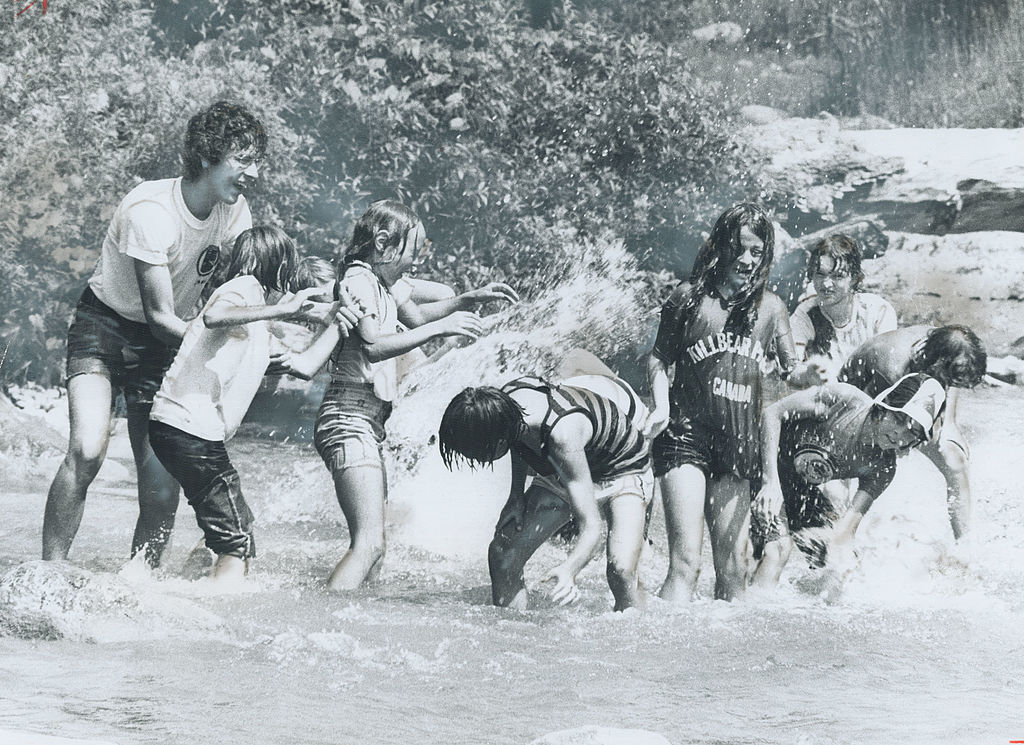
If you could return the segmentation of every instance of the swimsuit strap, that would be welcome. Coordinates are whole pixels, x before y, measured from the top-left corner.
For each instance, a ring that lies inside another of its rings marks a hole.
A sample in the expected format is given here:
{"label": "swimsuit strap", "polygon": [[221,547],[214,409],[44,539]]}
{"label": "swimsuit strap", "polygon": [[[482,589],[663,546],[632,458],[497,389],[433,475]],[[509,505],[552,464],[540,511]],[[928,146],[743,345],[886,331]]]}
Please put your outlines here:
{"label": "swimsuit strap", "polygon": [[[507,394],[524,389],[537,391],[546,395],[548,404],[548,410],[541,421],[540,436],[541,455],[546,456],[546,449],[551,430],[563,417],[571,413],[580,412],[591,418],[591,414],[585,407],[575,404],[562,393],[558,391],[558,387],[551,384],[537,376],[524,376],[508,383],[502,388]],[[635,410],[635,405],[631,404],[631,410]]]}

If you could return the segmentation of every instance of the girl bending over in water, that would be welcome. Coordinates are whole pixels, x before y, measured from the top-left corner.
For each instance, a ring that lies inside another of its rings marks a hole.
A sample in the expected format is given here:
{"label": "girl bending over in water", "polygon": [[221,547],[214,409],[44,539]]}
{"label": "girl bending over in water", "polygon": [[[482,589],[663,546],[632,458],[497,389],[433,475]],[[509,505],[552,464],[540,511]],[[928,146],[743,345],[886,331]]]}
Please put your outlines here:
{"label": "girl bending over in water", "polygon": [[[377,577],[385,552],[385,509],[387,482],[382,447],[396,389],[396,358],[436,338],[455,336],[478,338],[482,331],[481,318],[467,309],[489,301],[515,302],[518,298],[512,287],[496,282],[476,290],[420,305],[414,300],[411,283],[399,281],[429,245],[422,222],[410,208],[391,200],[374,201],[356,224],[352,239],[339,270],[338,296],[350,297],[366,311],[351,339],[345,340],[330,353],[331,380],[319,410],[314,431],[315,446],[333,476],[337,497],[350,531],[350,546],[329,577],[329,590],[349,590]],[[400,332],[399,322],[408,328]]]}

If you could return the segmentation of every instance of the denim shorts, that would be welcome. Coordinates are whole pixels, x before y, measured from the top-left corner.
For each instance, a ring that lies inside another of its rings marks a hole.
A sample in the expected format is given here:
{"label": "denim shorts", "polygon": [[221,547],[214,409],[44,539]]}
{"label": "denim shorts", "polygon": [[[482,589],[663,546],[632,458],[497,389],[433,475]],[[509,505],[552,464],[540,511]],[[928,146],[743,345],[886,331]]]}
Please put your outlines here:
{"label": "denim shorts", "polygon": [[253,535],[254,517],[242,494],[238,473],[230,462],[223,442],[205,440],[158,421],[149,420],[149,435],[151,447],[163,466],[181,485],[186,498],[196,513],[197,522],[204,534],[207,547],[218,555],[228,555],[246,559],[256,556]]}
{"label": "denim shorts", "polygon": [[326,391],[317,416],[314,431],[314,445],[333,475],[348,468],[368,466],[384,470],[382,446],[385,436],[385,423],[392,411],[392,404],[380,399],[375,395],[372,384],[351,383],[346,381],[332,381]]}
{"label": "denim shorts", "polygon": [[114,388],[123,390],[128,407],[150,407],[166,372],[174,358],[176,350],[156,338],[146,323],[139,323],[126,319],[101,302],[87,286],[75,309],[75,316],[68,333],[66,380],[81,374],[100,374],[108,378]]}

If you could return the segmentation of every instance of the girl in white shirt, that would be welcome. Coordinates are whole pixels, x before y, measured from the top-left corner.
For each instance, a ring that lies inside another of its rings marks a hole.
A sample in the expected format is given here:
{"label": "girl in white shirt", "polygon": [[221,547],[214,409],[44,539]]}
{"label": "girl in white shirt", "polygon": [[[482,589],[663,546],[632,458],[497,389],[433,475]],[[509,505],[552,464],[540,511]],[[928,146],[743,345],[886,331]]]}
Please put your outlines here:
{"label": "girl in white shirt", "polygon": [[[257,392],[271,359],[271,332],[268,321],[279,319],[306,319],[313,305],[309,298],[324,291],[321,286],[290,292],[298,259],[294,242],[275,226],[258,226],[243,232],[236,241],[226,275],[227,281],[214,292],[198,317],[189,323],[175,358],[154,398],[149,431],[153,450],[164,467],[181,485],[203,531],[207,547],[218,556],[210,575],[219,579],[244,576],[250,558],[254,558],[253,515],[242,494],[238,473],[231,463],[224,443],[233,436]],[[308,361],[333,347],[353,326],[358,316],[339,304],[330,316],[332,324],[316,338],[305,353],[283,361],[284,370],[305,378],[312,374]],[[270,296],[282,293],[276,303],[267,303]]]}

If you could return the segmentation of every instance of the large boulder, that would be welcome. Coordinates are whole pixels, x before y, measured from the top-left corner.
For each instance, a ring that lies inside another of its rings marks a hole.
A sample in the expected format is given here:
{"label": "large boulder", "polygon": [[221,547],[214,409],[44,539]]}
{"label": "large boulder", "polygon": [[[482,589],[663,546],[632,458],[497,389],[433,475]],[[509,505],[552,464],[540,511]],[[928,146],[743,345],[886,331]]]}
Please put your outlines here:
{"label": "large boulder", "polygon": [[795,208],[784,222],[797,233],[825,229],[828,223],[864,217],[882,223],[886,229],[911,233],[939,234],[985,230],[1024,231],[1024,130],[989,129],[981,130],[892,128],[888,125],[866,130],[862,120],[842,120],[825,115],[814,119],[792,118],[747,125],[740,134],[747,146],[765,162],[765,171],[783,191],[795,195]]}
{"label": "large boulder", "polygon": [[50,426],[45,420],[38,416],[34,416],[15,405],[6,395],[0,392],[0,418],[5,423],[0,429],[0,453],[9,457],[15,457],[63,454],[66,447],[66,438]]}
{"label": "large boulder", "polygon": [[846,195],[867,193],[871,187],[902,171],[904,167],[902,158],[892,154],[879,155],[865,150],[849,137],[840,120],[832,116],[824,115],[817,118],[789,118],[748,125],[740,130],[739,139],[763,162],[763,171],[775,184],[778,190],[793,196],[793,208],[783,222],[797,234],[827,229],[831,224],[843,220],[836,207]]}

